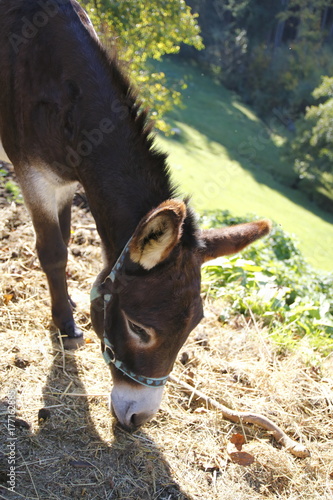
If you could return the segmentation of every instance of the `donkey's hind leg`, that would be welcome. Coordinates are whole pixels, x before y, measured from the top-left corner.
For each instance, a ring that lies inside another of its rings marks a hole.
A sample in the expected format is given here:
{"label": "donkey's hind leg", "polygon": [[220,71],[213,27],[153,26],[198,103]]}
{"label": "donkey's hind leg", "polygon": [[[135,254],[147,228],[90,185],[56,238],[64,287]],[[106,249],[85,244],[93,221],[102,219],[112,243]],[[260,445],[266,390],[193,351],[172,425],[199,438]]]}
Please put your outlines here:
{"label": "donkey's hind leg", "polygon": [[47,277],[51,297],[52,311],[52,317],[55,324],[59,329],[62,336],[73,338],[82,337],[82,332],[75,324],[67,290],[66,274],[67,256],[67,246],[70,234],[70,207],[76,184],[59,185],[47,179],[38,171],[30,169],[29,175],[20,180],[25,201],[31,215],[36,235],[36,248],[41,265]]}

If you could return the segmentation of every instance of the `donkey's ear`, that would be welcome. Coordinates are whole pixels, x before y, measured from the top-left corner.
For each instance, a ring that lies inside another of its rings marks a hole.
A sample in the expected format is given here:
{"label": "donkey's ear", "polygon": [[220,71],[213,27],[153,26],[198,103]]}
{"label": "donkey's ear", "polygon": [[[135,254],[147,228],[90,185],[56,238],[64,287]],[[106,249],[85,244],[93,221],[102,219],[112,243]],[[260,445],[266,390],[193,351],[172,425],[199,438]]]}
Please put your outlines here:
{"label": "donkey's ear", "polygon": [[220,256],[233,254],[238,252],[251,243],[269,233],[271,229],[271,222],[268,220],[261,220],[218,229],[203,230],[201,233],[201,238],[204,244],[201,250],[202,263]]}
{"label": "donkey's ear", "polygon": [[176,200],[168,200],[160,205],[141,220],[133,236],[129,248],[131,260],[139,264],[146,269],[149,270],[167,258],[170,253],[180,240],[182,232],[182,227],[186,214],[186,206],[182,201]]}

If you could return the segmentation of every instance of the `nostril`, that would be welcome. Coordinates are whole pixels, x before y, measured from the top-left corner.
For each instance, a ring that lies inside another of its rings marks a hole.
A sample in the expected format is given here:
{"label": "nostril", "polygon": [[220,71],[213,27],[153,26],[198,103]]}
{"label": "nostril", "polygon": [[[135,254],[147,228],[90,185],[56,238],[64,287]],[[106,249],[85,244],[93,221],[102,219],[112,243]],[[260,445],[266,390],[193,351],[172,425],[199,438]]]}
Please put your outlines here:
{"label": "nostril", "polygon": [[145,413],[141,413],[137,414],[134,413],[130,418],[130,425],[135,428],[137,428],[144,424],[152,418],[152,414]]}
{"label": "nostril", "polygon": [[137,414],[133,414],[130,418],[130,423],[132,427],[138,427],[140,424],[137,423]]}

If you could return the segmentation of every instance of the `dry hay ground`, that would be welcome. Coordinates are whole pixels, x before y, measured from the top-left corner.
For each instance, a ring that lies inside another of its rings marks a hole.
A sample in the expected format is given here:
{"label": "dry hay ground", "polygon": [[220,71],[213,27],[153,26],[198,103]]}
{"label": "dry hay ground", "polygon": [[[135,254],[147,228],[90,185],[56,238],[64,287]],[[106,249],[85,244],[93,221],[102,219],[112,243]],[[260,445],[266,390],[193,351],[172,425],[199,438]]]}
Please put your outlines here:
{"label": "dry hay ground", "polygon": [[[322,499],[333,499],[333,373],[332,356],[320,361],[304,342],[296,354],[286,354],[270,341],[265,331],[241,318],[232,327],[224,328],[217,320],[223,303],[206,303],[206,317],[190,337],[173,372],[211,397],[235,409],[261,412],[275,421],[292,437],[303,442],[311,450],[311,456],[305,459],[296,458],[282,448],[264,431],[252,426],[242,427],[223,419],[219,411],[207,408],[204,403],[171,382],[167,386],[160,411],[151,422],[132,435],[115,426],[108,409],[108,396],[111,386],[109,373],[101,357],[99,342],[91,327],[89,316],[89,291],[101,261],[98,239],[90,214],[74,206],[73,230],[68,272],[69,289],[77,304],[76,319],[86,334],[86,345],[75,352],[64,352],[58,342],[56,332],[50,321],[49,299],[46,282],[35,256],[33,230],[24,206],[6,205],[1,210],[0,230],[1,240],[1,344],[0,348],[1,404],[0,499],[64,499],[181,500]],[[233,463],[225,450],[229,440],[236,431],[246,436],[245,450],[254,456],[254,462],[247,467]],[[15,397],[16,414],[15,447],[8,447],[12,442],[8,427],[8,400]],[[15,494],[5,489],[9,458],[15,458]],[[38,421],[38,412],[42,408],[49,409],[49,418]]]}

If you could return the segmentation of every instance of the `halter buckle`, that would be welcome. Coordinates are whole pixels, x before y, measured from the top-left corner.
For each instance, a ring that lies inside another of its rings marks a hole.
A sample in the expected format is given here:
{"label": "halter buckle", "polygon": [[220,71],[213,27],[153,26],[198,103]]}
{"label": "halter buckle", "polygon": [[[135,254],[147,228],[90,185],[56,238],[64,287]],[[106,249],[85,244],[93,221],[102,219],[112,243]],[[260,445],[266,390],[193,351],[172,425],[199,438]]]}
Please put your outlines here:
{"label": "halter buckle", "polygon": [[110,364],[115,362],[116,360],[116,358],[112,344],[109,341],[106,337],[105,335],[103,339],[104,344],[104,348],[103,357],[107,364]]}

